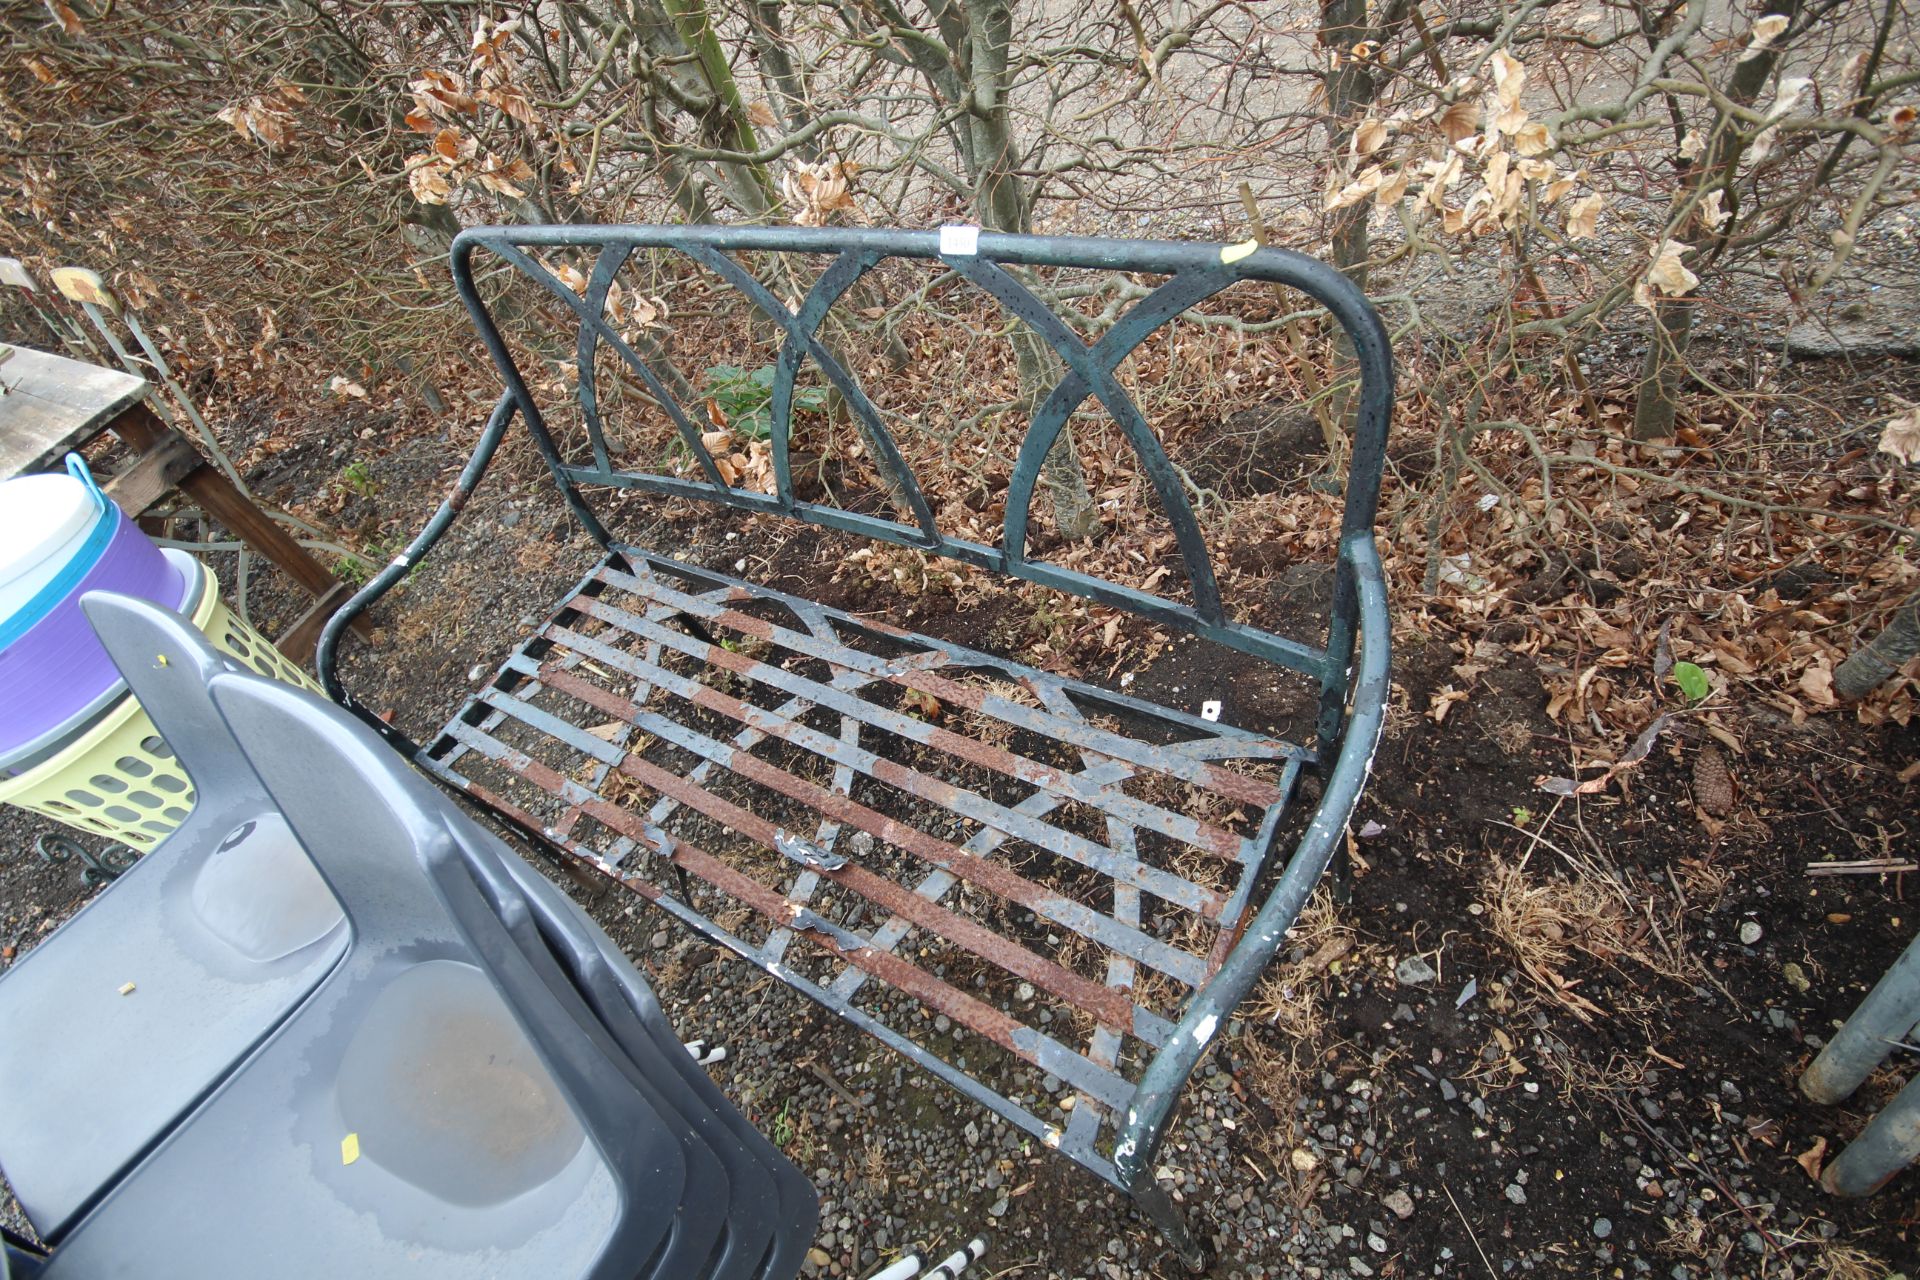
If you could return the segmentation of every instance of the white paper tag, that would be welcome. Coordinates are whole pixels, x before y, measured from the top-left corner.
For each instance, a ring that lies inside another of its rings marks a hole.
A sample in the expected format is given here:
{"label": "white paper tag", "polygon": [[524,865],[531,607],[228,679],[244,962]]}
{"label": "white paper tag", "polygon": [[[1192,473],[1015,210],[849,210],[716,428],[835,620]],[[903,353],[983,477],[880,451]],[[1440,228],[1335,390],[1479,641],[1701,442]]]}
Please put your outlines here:
{"label": "white paper tag", "polygon": [[944,225],[939,228],[939,253],[944,256],[975,256],[978,252],[979,227],[963,225]]}

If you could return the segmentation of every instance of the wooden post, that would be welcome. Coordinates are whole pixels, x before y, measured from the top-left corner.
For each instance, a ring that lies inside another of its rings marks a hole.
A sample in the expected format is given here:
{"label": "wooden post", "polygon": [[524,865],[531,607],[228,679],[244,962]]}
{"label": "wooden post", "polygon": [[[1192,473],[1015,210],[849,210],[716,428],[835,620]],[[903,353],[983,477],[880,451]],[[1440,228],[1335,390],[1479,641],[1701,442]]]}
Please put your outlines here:
{"label": "wooden post", "polygon": [[[237,488],[216,468],[201,458],[175,485],[206,513],[285,572],[317,602],[278,643],[289,659],[304,665],[311,659],[313,646],[328,613],[350,594],[346,585],[283,528]],[[176,431],[161,422],[146,403],[135,405],[110,424],[109,429],[140,456],[165,453],[186,441]],[[355,619],[354,627],[364,638],[371,630],[365,616]]]}

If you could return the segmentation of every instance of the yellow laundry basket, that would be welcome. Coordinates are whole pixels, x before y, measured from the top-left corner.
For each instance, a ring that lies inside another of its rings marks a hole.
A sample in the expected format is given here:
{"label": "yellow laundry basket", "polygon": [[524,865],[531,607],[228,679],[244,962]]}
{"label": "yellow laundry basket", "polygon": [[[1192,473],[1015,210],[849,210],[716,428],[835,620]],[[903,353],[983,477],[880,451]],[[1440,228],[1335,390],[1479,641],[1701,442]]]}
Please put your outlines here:
{"label": "yellow laundry basket", "polygon": [[[17,777],[0,780],[0,802],[15,805],[87,832],[106,835],[143,852],[149,850],[187,818],[196,797],[190,780],[137,701],[129,693],[67,748]],[[319,693],[318,685],[223,604],[214,574],[201,566],[201,590],[191,620],[216,646],[260,674]]]}

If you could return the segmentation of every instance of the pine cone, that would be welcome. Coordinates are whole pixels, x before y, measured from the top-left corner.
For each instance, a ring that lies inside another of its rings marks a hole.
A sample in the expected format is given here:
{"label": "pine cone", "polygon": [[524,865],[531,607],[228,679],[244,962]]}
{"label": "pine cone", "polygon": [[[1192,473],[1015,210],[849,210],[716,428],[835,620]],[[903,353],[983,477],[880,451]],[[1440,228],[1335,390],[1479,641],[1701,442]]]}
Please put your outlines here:
{"label": "pine cone", "polygon": [[1733,780],[1724,758],[1718,747],[1710,743],[1702,746],[1696,755],[1692,775],[1692,787],[1694,798],[1700,809],[1712,817],[1725,818],[1731,814],[1736,799]]}

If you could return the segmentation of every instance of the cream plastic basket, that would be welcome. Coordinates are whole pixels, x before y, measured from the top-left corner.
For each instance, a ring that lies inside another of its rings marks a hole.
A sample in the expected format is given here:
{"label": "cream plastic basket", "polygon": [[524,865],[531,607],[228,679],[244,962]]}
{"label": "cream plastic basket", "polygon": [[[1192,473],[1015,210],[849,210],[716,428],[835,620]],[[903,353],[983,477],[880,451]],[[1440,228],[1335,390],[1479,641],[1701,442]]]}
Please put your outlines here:
{"label": "cream plastic basket", "polygon": [[[143,852],[152,848],[187,817],[196,797],[190,780],[137,701],[129,693],[68,747],[15,778],[0,779],[0,803],[12,804],[86,832],[110,836]],[[317,684],[223,604],[215,575],[195,561],[202,582],[191,620],[219,648],[253,671],[319,693]]]}

